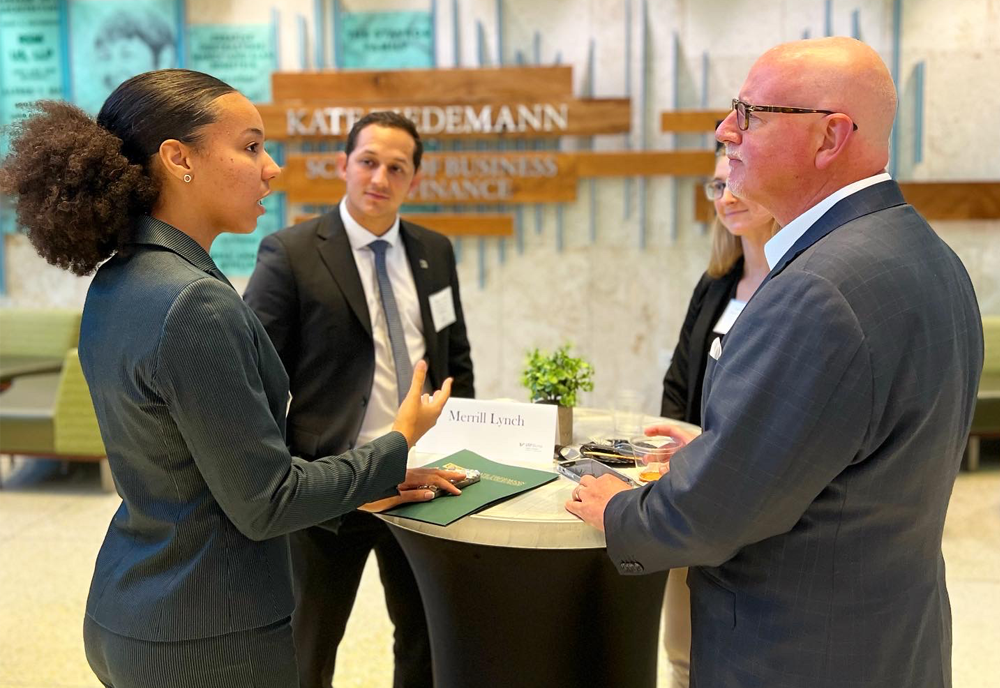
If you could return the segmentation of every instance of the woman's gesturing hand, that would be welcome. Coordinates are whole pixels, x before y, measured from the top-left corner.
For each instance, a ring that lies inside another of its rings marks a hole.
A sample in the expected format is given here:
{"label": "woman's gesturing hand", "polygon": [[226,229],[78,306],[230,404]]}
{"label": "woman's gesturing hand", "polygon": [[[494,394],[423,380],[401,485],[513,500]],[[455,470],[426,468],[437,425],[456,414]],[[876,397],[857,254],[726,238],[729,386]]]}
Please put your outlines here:
{"label": "woman's gesturing hand", "polygon": [[435,424],[451,392],[452,378],[447,378],[441,388],[432,395],[422,393],[427,370],[427,362],[419,361],[414,368],[411,386],[397,413],[392,429],[403,434],[410,449]]}

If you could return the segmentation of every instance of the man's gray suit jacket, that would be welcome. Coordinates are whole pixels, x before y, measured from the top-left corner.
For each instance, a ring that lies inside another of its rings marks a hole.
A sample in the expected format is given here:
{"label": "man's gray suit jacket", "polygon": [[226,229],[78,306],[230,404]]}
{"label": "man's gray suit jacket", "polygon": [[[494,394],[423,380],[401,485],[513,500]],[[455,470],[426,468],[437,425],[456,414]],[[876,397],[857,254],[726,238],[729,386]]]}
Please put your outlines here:
{"label": "man's gray suit jacket", "polygon": [[692,601],[692,686],[699,688],[872,688],[935,687],[951,685],[951,622],[941,545],[945,515],[969,427],[983,357],[981,320],[972,285],[961,262],[902,196],[896,183],[878,183],[837,203],[805,233],[767,277],[721,344],[721,356],[708,362],[703,405],[703,434],[675,455],[670,472],[657,483],[613,497],[605,514],[608,554],[624,574],[688,566]]}
{"label": "man's gray suit jacket", "polygon": [[404,478],[407,449],[405,438],[395,431],[359,450],[310,462],[290,456],[284,439],[289,380],[263,327],[205,252],[191,237],[151,217],[140,219],[132,244],[100,267],[88,292],[81,325],[80,356],[115,481],[123,499],[98,555],[86,611],[102,627],[122,636],[157,641],[194,639],[265,626],[290,616],[293,606],[287,533],[332,519],[380,496]]}

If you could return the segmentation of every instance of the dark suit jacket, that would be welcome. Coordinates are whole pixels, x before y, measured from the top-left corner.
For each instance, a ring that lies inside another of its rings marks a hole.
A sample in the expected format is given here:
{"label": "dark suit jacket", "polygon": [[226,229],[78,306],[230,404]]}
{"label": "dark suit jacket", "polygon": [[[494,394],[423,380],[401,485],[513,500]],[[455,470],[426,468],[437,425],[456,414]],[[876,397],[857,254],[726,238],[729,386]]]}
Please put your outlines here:
{"label": "dark suit jacket", "polygon": [[605,514],[609,555],[624,573],[688,566],[692,601],[692,685],[699,687],[934,688],[951,685],[951,622],[941,545],[945,515],[970,424],[983,355],[981,317],[965,267],[889,181],[873,185],[837,203],[806,232],[765,280],[725,338],[718,360],[710,360],[705,380],[702,434],[674,456],[669,473],[656,483],[614,496]]}
{"label": "dark suit jacket", "polygon": [[664,378],[664,386],[660,416],[680,420],[700,426],[703,382],[711,342],[718,336],[712,330],[736,292],[737,286],[743,274],[744,259],[741,257],[726,274],[718,278],[712,278],[706,272],[700,279],[693,292],[672,359]]}
{"label": "dark suit jacket", "polygon": [[[289,441],[293,452],[306,457],[342,451],[355,445],[373,383],[375,362],[369,314],[356,263],[338,210],[274,233],[262,240],[256,267],[243,297],[263,323],[289,374],[292,401],[289,413]],[[454,396],[474,397],[473,370],[452,246],[447,237],[402,220],[400,232],[413,275],[421,309],[429,378],[435,389],[452,375]],[[435,333],[428,301],[430,295],[451,286],[456,316],[456,322]]]}
{"label": "dark suit jacket", "polygon": [[290,616],[293,606],[286,533],[323,522],[378,497],[405,477],[406,439],[396,432],[347,455],[308,462],[290,456],[283,436],[289,381],[261,324],[216,267],[207,253],[188,235],[147,216],[139,222],[133,244],[100,267],[89,290],[81,324],[80,357],[115,481],[123,499],[99,552],[86,613],[107,630],[129,637],[162,642],[198,638],[265,626]]}

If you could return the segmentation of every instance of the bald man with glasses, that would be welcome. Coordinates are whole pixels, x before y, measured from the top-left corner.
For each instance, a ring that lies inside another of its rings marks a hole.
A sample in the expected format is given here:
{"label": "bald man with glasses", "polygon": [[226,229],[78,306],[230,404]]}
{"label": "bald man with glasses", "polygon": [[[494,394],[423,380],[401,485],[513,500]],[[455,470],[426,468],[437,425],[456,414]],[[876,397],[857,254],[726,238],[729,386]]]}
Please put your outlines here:
{"label": "bald man with glasses", "polygon": [[885,169],[896,101],[892,79],[875,50],[851,38],[827,38],[778,45],[757,60],[717,134],[730,160],[731,191],[766,208],[783,228],[764,246],[770,272],[727,334],[713,342],[704,381],[701,436],[678,436],[686,444],[673,458],[670,471],[658,481],[633,491],[611,477],[585,479],[567,509],[606,532],[608,554],[622,573],[645,573],[688,565],[692,607],[692,687],[935,688],[951,686],[951,621],[941,544],[945,515],[969,428],[983,357],[981,318],[972,285],[962,263],[904,198]]}

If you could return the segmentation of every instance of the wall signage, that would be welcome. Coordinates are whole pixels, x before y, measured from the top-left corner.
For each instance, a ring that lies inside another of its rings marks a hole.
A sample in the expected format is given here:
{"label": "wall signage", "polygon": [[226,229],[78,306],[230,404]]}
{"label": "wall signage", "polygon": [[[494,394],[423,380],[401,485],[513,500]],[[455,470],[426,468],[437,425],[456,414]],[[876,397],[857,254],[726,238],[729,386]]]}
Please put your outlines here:
{"label": "wall signage", "polygon": [[382,105],[375,107],[344,107],[340,106],[292,107],[286,109],[286,135],[292,137],[317,136],[345,136],[356,121],[372,110],[392,110],[412,120],[422,136],[481,134],[500,134],[512,132],[543,132],[557,135],[568,130],[569,108],[568,103],[519,103],[495,105]]}
{"label": "wall signage", "polygon": [[[608,152],[494,151],[490,152],[429,152],[424,154],[417,183],[408,198],[408,203],[441,205],[570,202],[576,199],[579,179],[585,178],[650,174],[710,174],[714,165],[714,155],[708,151]],[[282,175],[272,183],[272,188],[287,191],[290,203],[328,205],[337,202],[344,194],[344,185],[337,172],[337,153],[295,154],[287,156]]]}

